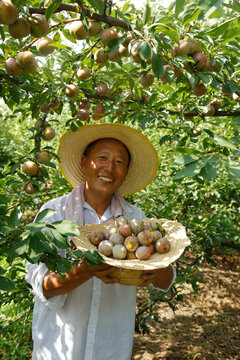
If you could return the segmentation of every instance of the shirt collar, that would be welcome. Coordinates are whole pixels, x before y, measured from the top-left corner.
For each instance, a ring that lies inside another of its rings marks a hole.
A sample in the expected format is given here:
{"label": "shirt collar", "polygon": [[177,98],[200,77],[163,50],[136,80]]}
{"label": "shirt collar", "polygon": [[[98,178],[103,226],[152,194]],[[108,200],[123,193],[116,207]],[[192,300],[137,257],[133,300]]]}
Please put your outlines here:
{"label": "shirt collar", "polygon": [[[111,205],[109,205],[107,209],[105,211],[102,217],[101,216],[101,221],[105,222],[106,221],[107,221],[113,218],[113,216],[111,212]],[[95,214],[96,214],[95,210],[85,201],[83,205],[83,209],[86,209],[94,213]]]}

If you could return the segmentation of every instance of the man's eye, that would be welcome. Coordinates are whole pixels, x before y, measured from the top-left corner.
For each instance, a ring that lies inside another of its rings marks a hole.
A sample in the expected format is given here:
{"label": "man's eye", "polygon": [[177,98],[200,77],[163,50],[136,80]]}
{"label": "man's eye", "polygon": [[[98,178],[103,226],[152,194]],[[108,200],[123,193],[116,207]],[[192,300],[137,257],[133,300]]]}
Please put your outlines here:
{"label": "man's eye", "polygon": [[122,165],[124,165],[124,162],[120,160],[117,160],[116,163]]}

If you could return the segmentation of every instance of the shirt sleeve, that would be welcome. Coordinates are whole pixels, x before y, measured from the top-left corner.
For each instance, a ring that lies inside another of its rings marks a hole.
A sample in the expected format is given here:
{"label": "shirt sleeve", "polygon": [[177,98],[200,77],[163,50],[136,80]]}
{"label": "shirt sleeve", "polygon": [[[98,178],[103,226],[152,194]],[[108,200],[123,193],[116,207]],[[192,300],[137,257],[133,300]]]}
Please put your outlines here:
{"label": "shirt sleeve", "polygon": [[[44,295],[42,286],[43,280],[45,276],[48,271],[48,269],[46,265],[42,263],[37,264],[33,264],[28,261],[26,265],[27,269],[27,273],[25,277],[26,281],[30,284],[32,288],[32,292],[40,301],[44,303],[47,307],[56,309],[60,308],[64,305],[67,295],[68,294],[58,295],[47,299]],[[57,211],[55,214],[47,219],[47,222],[51,223],[52,222],[57,221],[62,219],[63,215],[62,213],[64,208],[60,197],[54,201],[50,201],[42,206],[40,210],[41,211],[47,208],[50,208]],[[45,230],[48,231],[47,227]]]}
{"label": "shirt sleeve", "polygon": [[28,271],[25,278],[28,283],[32,286],[32,293],[42,302],[48,307],[56,310],[57,309],[61,308],[64,304],[67,296],[67,294],[59,295],[52,297],[48,299],[44,296],[43,292],[42,283],[45,276],[48,271],[48,269],[45,264],[42,263],[38,264],[32,264],[29,262],[27,262],[27,267]]}

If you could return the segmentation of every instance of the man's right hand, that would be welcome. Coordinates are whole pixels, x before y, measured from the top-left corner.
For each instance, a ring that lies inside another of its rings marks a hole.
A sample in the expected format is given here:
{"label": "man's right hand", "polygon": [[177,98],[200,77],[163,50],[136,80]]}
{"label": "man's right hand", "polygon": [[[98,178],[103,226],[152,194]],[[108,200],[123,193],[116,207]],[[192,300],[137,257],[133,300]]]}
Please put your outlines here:
{"label": "man's right hand", "polygon": [[120,281],[116,278],[111,276],[114,270],[114,267],[104,263],[95,266],[91,266],[87,264],[83,259],[77,266],[73,266],[69,273],[68,272],[64,278],[56,272],[48,271],[43,280],[43,293],[46,298],[49,298],[54,296],[61,295],[67,293],[71,291],[88,280],[92,277],[95,276],[107,284],[112,284]]}

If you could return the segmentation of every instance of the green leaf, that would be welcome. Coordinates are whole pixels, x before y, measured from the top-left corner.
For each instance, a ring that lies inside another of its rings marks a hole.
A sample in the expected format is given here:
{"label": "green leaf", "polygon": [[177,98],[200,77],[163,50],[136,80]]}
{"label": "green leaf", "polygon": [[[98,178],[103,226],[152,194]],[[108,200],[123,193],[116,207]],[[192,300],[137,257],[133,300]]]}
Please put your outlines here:
{"label": "green leaf", "polygon": [[67,238],[61,235],[57,230],[53,229],[52,231],[51,229],[52,236],[53,234],[53,238],[52,240],[57,247],[57,248],[62,249],[68,249],[69,247],[69,245],[67,241]]}
{"label": "green leaf", "polygon": [[206,23],[205,24],[204,34],[207,35],[208,35],[214,38],[218,38],[220,35],[225,34],[227,30],[234,26],[234,24],[238,24],[237,23],[236,19],[229,19],[226,21],[225,22],[225,18],[214,18],[216,19],[211,19]]}
{"label": "green leaf", "polygon": [[235,118],[232,122],[232,124],[236,125],[240,125],[240,118]]}
{"label": "green leaf", "polygon": [[8,233],[13,231],[14,229],[15,231],[15,227],[11,226],[9,226],[1,225],[1,233],[5,235]]}
{"label": "green leaf", "polygon": [[[35,236],[41,241],[44,251],[44,253],[50,253],[56,255],[58,255],[58,250],[56,245],[54,242],[54,238],[50,231],[44,231],[40,232],[37,232]],[[49,236],[45,236],[47,233],[48,235]],[[51,235],[50,237],[49,235],[50,233]]]}
{"label": "green leaf", "polygon": [[151,7],[149,6],[149,2],[147,1],[144,12],[143,17],[143,23],[144,25],[148,23],[151,17]]}
{"label": "green leaf", "polygon": [[173,138],[169,135],[164,135],[159,141],[159,145],[161,146],[162,145],[166,142],[172,139]]}
{"label": "green leaf", "polygon": [[161,59],[161,56],[157,53],[153,52],[152,61],[152,69],[157,78],[161,78],[163,75],[164,70],[163,69],[163,63]]}
{"label": "green leaf", "polygon": [[9,86],[9,91],[15,103],[19,103],[20,93],[17,87],[13,84],[11,84],[10,88]]}
{"label": "green leaf", "polygon": [[41,164],[43,164],[50,167],[55,169],[56,167],[57,166],[53,163],[48,161],[45,161]]}
{"label": "green leaf", "polygon": [[231,139],[231,141],[236,143],[240,145],[240,137],[236,137],[238,136],[234,137],[231,137],[230,141]]}
{"label": "green leaf", "polygon": [[179,180],[184,178],[185,177],[193,177],[200,173],[200,171],[206,166],[208,159],[207,161],[207,157],[203,157],[194,162],[192,162],[184,167],[183,169],[176,173],[176,174],[173,179],[175,180]]}
{"label": "green leaf", "polygon": [[189,24],[189,23],[194,21],[197,20],[201,12],[201,10],[199,6],[198,5],[198,0],[195,0],[190,2],[185,5],[184,11],[182,15],[182,19],[183,25]]}
{"label": "green leaf", "polygon": [[35,221],[36,223],[45,220],[51,216],[56,213],[56,211],[52,209],[48,208],[46,209],[45,209],[39,212],[35,219]]}
{"label": "green leaf", "polygon": [[123,37],[121,37],[119,38],[113,39],[109,41],[105,47],[105,49],[104,49],[106,53],[112,53],[117,50],[118,50],[119,46],[123,41]]}
{"label": "green leaf", "polygon": [[22,215],[21,211],[17,208],[15,208],[12,212],[9,219],[10,219],[11,224],[15,226],[16,227],[20,224],[22,216]]}
{"label": "green leaf", "polygon": [[175,17],[178,18],[178,16],[180,13],[184,8],[184,7],[186,0],[176,0],[175,3]]}
{"label": "green leaf", "polygon": [[39,252],[34,249],[35,245],[35,240],[34,242],[33,240],[32,245],[29,249],[28,256],[30,261],[33,263],[39,262],[44,252]]}
{"label": "green leaf", "polygon": [[221,136],[215,135],[213,139],[214,142],[221,146],[235,150],[238,150],[236,146],[231,141],[227,139],[223,136]]}
{"label": "green leaf", "polygon": [[177,166],[181,166],[186,165],[199,159],[199,157],[195,155],[179,155],[175,160],[173,164]]}
{"label": "green leaf", "polygon": [[2,26],[0,26],[0,33],[2,40],[3,43],[5,40],[5,34]]}
{"label": "green leaf", "polygon": [[230,4],[232,5],[227,4],[224,6],[229,6],[227,7],[231,8],[240,13],[240,4],[236,1],[235,1]]}
{"label": "green leaf", "polygon": [[22,255],[28,251],[28,240],[27,238],[21,241],[15,246],[14,250],[17,255]]}
{"label": "green leaf", "polygon": [[1,267],[0,268],[0,275],[2,275],[6,273],[6,269],[5,269]]}
{"label": "green leaf", "polygon": [[100,254],[95,250],[89,250],[85,252],[84,251],[83,255],[89,265],[96,265],[100,263],[104,262],[104,260]]}
{"label": "green leaf", "polygon": [[60,221],[52,223],[52,224],[56,230],[60,232],[62,235],[69,236],[79,236],[79,229],[78,231],[79,225],[69,220],[63,220],[61,221]]}
{"label": "green leaf", "polygon": [[240,163],[232,161],[230,161],[229,164],[229,175],[230,179],[236,179],[240,178]]}
{"label": "green leaf", "polygon": [[205,10],[204,17],[206,19],[211,17],[213,18],[223,14],[224,12],[222,5],[223,1],[224,0],[218,0],[217,2],[206,11]]}
{"label": "green leaf", "polygon": [[44,253],[44,247],[42,243],[39,239],[39,238],[35,236],[36,237],[32,237],[29,242],[29,250],[32,254],[34,252],[35,256],[34,254],[35,257],[37,253],[38,257],[39,255]]}
{"label": "green leaf", "polygon": [[56,270],[58,273],[63,275],[67,273],[71,270],[72,264],[68,259],[66,259],[62,258],[60,263],[57,263]]}
{"label": "green leaf", "polygon": [[29,233],[33,234],[37,232],[42,230],[46,225],[45,223],[31,223],[26,226],[26,228],[31,232]]}
{"label": "green leaf", "polygon": [[171,27],[165,24],[158,24],[155,29],[154,34],[156,34],[160,32],[163,34],[167,35],[173,42],[178,43],[179,43],[180,39],[180,37],[177,31]]}
{"label": "green leaf", "polygon": [[15,289],[15,285],[13,281],[6,277],[0,276],[0,290],[5,291],[11,291]]}
{"label": "green leaf", "polygon": [[140,55],[143,60],[148,60],[150,58],[151,54],[151,47],[148,42],[145,41],[141,44],[140,49]]}
{"label": "green leaf", "polygon": [[[192,148],[178,147],[177,147],[173,150],[180,153],[191,154],[200,154],[200,151],[197,150]],[[170,151],[172,151],[171,149]]]}
{"label": "green leaf", "polygon": [[53,1],[47,9],[45,15],[47,19],[48,21],[49,19],[56,9],[61,5],[62,1],[63,0],[57,0]]}
{"label": "green leaf", "polygon": [[77,42],[75,38],[71,35],[68,29],[62,29],[62,32],[65,38],[71,42],[76,44]]}
{"label": "green leaf", "polygon": [[101,13],[103,12],[104,8],[104,4],[102,0],[88,0],[88,3],[91,4],[92,7],[97,10]]}
{"label": "green leaf", "polygon": [[215,164],[208,162],[206,166],[202,169],[200,173],[205,179],[210,180],[216,177],[217,177],[219,171],[219,167]]}
{"label": "green leaf", "polygon": [[55,80],[54,76],[52,72],[48,67],[44,66],[43,65],[42,69],[47,78],[52,82],[56,81]]}

